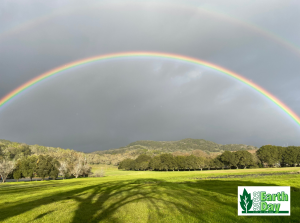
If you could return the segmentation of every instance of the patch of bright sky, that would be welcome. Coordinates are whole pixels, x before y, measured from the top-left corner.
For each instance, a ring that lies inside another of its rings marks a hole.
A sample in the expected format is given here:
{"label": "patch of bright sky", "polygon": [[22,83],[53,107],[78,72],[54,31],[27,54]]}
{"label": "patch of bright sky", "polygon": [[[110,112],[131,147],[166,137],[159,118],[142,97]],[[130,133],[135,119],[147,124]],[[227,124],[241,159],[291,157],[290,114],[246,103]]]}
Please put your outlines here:
{"label": "patch of bright sky", "polygon": [[183,74],[179,76],[178,75],[172,78],[172,83],[176,85],[182,85],[188,83],[197,79],[201,78],[202,74],[202,71],[198,69],[196,70],[191,70],[186,73]]}

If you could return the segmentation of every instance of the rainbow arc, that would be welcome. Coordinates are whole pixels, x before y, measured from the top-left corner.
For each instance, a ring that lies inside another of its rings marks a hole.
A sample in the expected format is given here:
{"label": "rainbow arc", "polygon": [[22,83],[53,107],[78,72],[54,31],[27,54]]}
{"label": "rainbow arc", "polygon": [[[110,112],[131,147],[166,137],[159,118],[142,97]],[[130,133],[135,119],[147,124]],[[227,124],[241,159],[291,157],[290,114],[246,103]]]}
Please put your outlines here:
{"label": "rainbow arc", "polygon": [[66,70],[96,61],[107,60],[115,58],[139,58],[143,57],[158,58],[163,58],[176,60],[198,65],[204,66],[216,70],[233,78],[251,87],[260,93],[274,103],[287,114],[300,126],[300,118],[287,106],[273,95],[258,85],[249,80],[242,76],[229,70],[214,64],[198,59],[181,55],[165,53],[157,52],[125,52],[121,53],[116,53],[97,56],[84,59],[69,63],[53,69],[34,78],[25,83],[14,90],[8,94],[0,100],[0,108],[9,101],[29,88],[34,85],[37,84],[51,76],[56,75]]}

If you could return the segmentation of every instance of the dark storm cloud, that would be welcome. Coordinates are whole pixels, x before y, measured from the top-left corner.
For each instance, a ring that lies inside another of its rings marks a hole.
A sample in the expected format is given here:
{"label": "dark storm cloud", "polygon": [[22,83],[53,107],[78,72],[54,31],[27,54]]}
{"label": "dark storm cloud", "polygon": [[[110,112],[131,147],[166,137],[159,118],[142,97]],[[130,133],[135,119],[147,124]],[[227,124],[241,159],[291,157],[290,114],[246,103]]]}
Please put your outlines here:
{"label": "dark storm cloud", "polygon": [[[88,151],[100,150],[119,147],[137,140],[179,140],[185,138],[201,138],[221,143],[241,143],[259,146],[266,144],[299,144],[299,126],[273,103],[249,87],[209,68],[171,60],[161,60],[152,58],[103,61],[75,68],[53,77],[29,89],[2,108],[0,112],[0,138],[15,141]],[[209,13],[188,6],[198,6],[236,18],[264,26],[279,34],[284,30],[284,37],[294,41],[298,24],[290,25],[290,18],[300,17],[295,9],[281,2],[262,1],[258,3],[235,1],[224,4],[219,1],[203,1],[177,2],[184,5],[183,10],[176,5],[155,2],[139,3],[93,2],[87,5],[77,2],[60,1],[60,10],[67,12],[60,13],[16,34],[0,37],[0,73],[1,77],[0,90],[0,97],[27,81],[50,69],[72,61],[92,56],[115,52],[138,51],[156,51],[181,54],[208,61],[239,73],[271,92],[299,114],[299,62],[300,57],[296,50],[290,50],[279,43],[244,26],[240,23],[222,19],[214,13]],[[31,19],[38,15],[37,8],[29,7],[24,14],[25,19]],[[272,22],[277,13],[282,17],[289,15],[275,27]],[[6,5],[6,10],[13,10],[11,3]],[[54,2],[50,11],[59,6]],[[16,15],[21,18],[20,11],[16,11]],[[264,6],[268,6],[267,13]]]}

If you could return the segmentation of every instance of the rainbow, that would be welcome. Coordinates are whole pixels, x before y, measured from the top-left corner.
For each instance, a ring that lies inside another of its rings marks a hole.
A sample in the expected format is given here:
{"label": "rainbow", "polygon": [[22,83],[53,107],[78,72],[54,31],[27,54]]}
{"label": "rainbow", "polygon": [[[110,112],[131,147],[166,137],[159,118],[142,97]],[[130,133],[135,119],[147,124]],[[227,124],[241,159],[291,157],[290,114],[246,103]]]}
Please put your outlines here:
{"label": "rainbow", "polygon": [[[170,2],[164,2],[152,0],[151,2],[156,4],[157,7],[173,8],[181,11],[185,11],[183,10],[199,13],[206,14],[209,16],[217,18],[235,24],[239,25],[256,33],[266,38],[276,42],[297,54],[300,55],[300,50],[299,46],[284,38],[271,32],[256,25],[242,20],[226,14],[216,10],[211,10],[202,6],[186,2],[185,4],[172,1]],[[97,10],[104,7],[109,10],[113,8],[117,9],[121,4],[117,2],[109,4],[106,2],[97,2],[96,4],[92,4],[84,7],[81,6],[76,8],[63,8],[30,20],[12,27],[0,34],[0,41],[4,39],[8,38],[12,35],[16,35],[20,32],[28,29],[33,28],[46,22],[54,18],[59,16],[63,16],[75,14],[84,10]],[[131,11],[136,9],[133,7],[138,5],[136,4],[144,4],[139,1],[134,0],[132,1],[126,1],[126,6],[130,6]]]}
{"label": "rainbow", "polygon": [[194,58],[181,55],[171,54],[167,53],[153,52],[123,52],[121,53],[116,53],[97,56],[79,60],[74,62],[69,63],[53,69],[34,78],[20,86],[8,94],[0,100],[0,109],[6,103],[27,89],[36,84],[46,79],[51,76],[58,74],[61,72],[78,66],[96,61],[113,59],[114,58],[129,58],[142,57],[161,58],[178,60],[183,62],[187,62],[192,64],[201,65],[221,72],[251,87],[266,97],[274,103],[279,107],[286,113],[300,126],[300,119],[293,111],[274,96],[258,85],[243,77],[231,71],[214,64],[201,60]]}

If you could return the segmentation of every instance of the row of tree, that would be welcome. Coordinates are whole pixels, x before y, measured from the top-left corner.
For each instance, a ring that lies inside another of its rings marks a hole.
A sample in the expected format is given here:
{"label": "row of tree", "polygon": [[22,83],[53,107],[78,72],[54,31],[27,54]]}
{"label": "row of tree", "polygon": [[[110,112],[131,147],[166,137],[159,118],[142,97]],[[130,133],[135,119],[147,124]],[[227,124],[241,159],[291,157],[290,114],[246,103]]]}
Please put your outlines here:
{"label": "row of tree", "polygon": [[69,149],[64,149],[57,147],[47,147],[39,145],[28,145],[24,143],[11,142],[7,140],[0,139],[0,159],[12,160],[16,160],[25,157],[29,155],[49,155],[56,158],[60,160],[65,160],[69,162],[68,160],[72,160],[72,157],[83,156],[88,164],[105,164],[118,165],[118,163],[126,157],[132,157],[136,158],[137,155],[133,153],[127,154],[104,154],[100,155],[95,153],[89,153],[87,154],[82,152],[76,151]]}
{"label": "row of tree", "polygon": [[40,156],[33,155],[29,156],[29,155],[18,159],[17,161],[13,160],[3,159],[0,160],[0,175],[3,182],[5,182],[8,176],[17,180],[24,177],[28,177],[32,180],[33,177],[39,177],[43,180],[47,177],[54,179],[56,179],[60,174],[63,178],[70,177],[88,176],[91,172],[91,167],[87,163],[84,157],[78,157],[68,162],[65,160],[60,161],[54,157],[49,155],[38,155]]}
{"label": "row of tree", "polygon": [[241,167],[246,168],[252,166],[258,166],[259,161],[250,153],[247,151],[238,151],[234,152],[226,151],[224,153],[214,158],[208,157],[190,155],[188,156],[175,156],[171,154],[163,154],[156,156],[152,157],[143,154],[138,156],[136,159],[132,159],[128,158],[121,161],[118,168],[125,170],[166,170],[164,171],[173,170],[201,170],[204,168],[210,169],[211,168],[220,169],[229,168],[233,167],[237,168]]}
{"label": "row of tree", "polygon": [[295,166],[300,165],[300,147],[292,146],[285,147],[270,145],[265,145],[260,148],[260,149],[256,151],[257,156],[263,164],[265,166],[272,166],[283,167],[288,165],[289,166]]}

